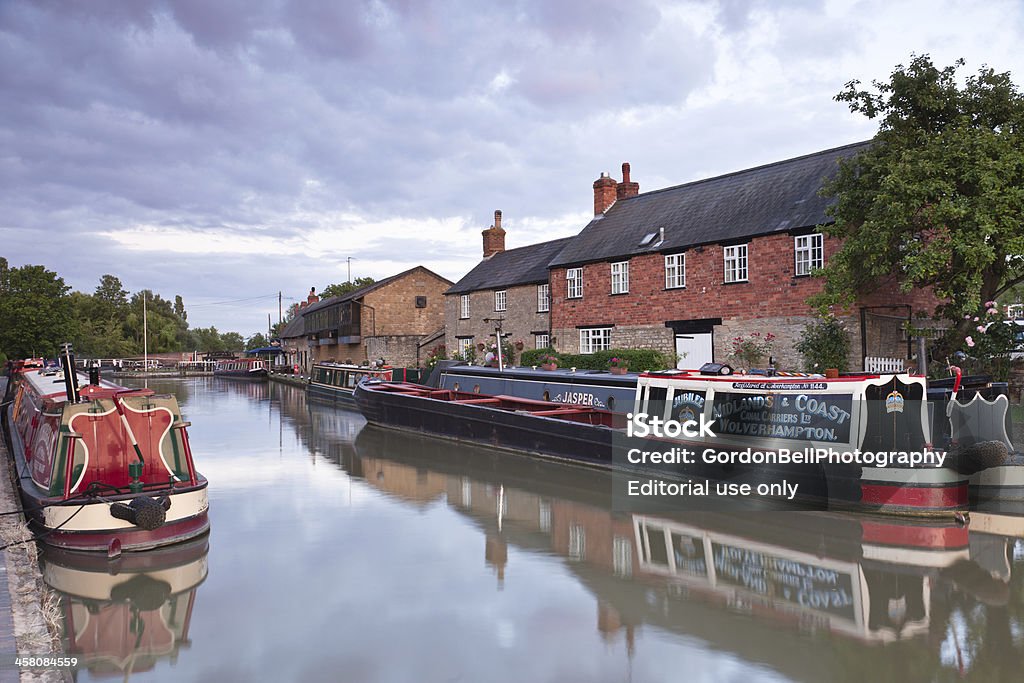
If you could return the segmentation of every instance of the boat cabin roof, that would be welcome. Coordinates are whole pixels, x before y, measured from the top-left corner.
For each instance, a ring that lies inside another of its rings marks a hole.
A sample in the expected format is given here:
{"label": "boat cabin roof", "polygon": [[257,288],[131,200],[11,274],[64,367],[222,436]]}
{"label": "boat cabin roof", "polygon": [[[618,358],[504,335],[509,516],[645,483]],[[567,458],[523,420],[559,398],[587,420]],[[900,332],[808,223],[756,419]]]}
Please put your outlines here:
{"label": "boat cabin roof", "polygon": [[[640,375],[640,380],[661,379],[735,383],[766,384],[779,387],[807,384],[808,382],[834,384],[853,383],[879,379],[884,375],[877,373],[854,373],[846,374],[836,378],[827,378],[821,374],[785,373],[772,375],[762,374],[738,374],[720,375],[704,374],[697,370],[687,370],[681,369],[646,372]],[[908,378],[923,378],[923,375],[905,373],[886,373],[886,376],[901,374]]]}
{"label": "boat cabin roof", "polygon": [[[23,373],[23,378],[30,386],[33,391],[45,399],[62,399],[66,394],[64,375],[62,369],[56,372],[41,370],[30,370]],[[102,398],[109,397],[119,392],[130,391],[127,388],[101,378],[99,386],[90,385],[88,374],[77,372],[78,384],[83,397],[92,398]],[[130,390],[139,393],[145,392],[154,393],[150,390]]]}

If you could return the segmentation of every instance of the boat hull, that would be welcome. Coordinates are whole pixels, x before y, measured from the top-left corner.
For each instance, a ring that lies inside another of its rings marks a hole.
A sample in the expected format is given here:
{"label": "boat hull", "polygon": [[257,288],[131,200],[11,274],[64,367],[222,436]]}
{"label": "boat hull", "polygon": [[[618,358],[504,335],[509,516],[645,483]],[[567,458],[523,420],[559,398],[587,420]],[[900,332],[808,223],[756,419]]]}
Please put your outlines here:
{"label": "boat hull", "polygon": [[[799,486],[792,500],[769,500],[770,507],[863,510],[879,513],[947,516],[965,510],[969,504],[967,478],[949,469],[907,470],[896,468],[864,468],[853,466],[813,466],[804,464],[744,465],[707,463],[698,456],[711,445],[707,442],[674,441],[626,436],[623,430],[477,405],[432,399],[403,393],[375,390],[371,383],[357,386],[354,397],[361,414],[372,424],[551,459],[622,471],[627,477],[670,478],[682,481],[703,481],[756,487],[785,481]],[[680,462],[670,467],[633,465],[624,456],[630,449],[664,452],[674,447],[687,448],[699,455],[691,462]],[[715,451],[740,451],[750,446],[721,441],[712,445]],[[689,505],[676,499],[669,506]]]}

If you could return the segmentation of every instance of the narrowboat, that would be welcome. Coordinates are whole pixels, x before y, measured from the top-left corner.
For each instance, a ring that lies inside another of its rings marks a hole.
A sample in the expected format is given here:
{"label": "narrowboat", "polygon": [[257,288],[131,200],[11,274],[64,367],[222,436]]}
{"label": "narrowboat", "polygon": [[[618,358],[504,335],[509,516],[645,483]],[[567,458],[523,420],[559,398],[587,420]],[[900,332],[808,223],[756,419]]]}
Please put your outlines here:
{"label": "narrowboat", "polygon": [[227,359],[217,361],[214,367],[214,376],[232,379],[251,380],[259,381],[268,379],[268,364],[266,360],[257,358],[243,358],[239,359]]}
{"label": "narrowboat", "polygon": [[564,369],[546,370],[528,367],[507,367],[503,369],[442,360],[428,384],[437,388],[493,395],[501,395],[573,405],[585,405],[614,412],[626,413],[632,410],[638,374],[613,375],[609,371]]}
{"label": "narrowboat", "polygon": [[359,365],[326,361],[313,364],[307,390],[311,397],[336,402],[342,405],[354,407],[353,393],[355,388],[361,381],[369,379],[384,381],[408,381],[415,382],[419,380],[419,370],[403,368],[395,368],[376,362],[369,365]]}
{"label": "narrowboat", "polygon": [[100,379],[98,368],[91,368],[87,376],[77,374],[69,347],[62,354],[62,370],[22,361],[9,364],[9,381],[4,401],[3,424],[9,450],[14,461],[22,502],[31,529],[44,544],[73,550],[106,551],[112,557],[123,551],[145,550],[198,537],[209,530],[207,480],[196,471],[187,432],[190,423],[183,420],[176,398],[146,389],[128,389]]}
{"label": "narrowboat", "polygon": [[[726,482],[755,489],[782,481],[796,487],[789,499],[820,506],[899,514],[961,514],[968,506],[968,476],[1005,461],[1009,453],[992,442],[962,443],[950,451],[931,442],[925,377],[908,375],[864,374],[831,379],[802,377],[716,376],[677,370],[639,375],[632,412],[665,421],[700,421],[710,426],[711,435],[652,435],[627,429],[627,416],[591,407],[389,382],[364,382],[355,389],[356,404],[368,422],[547,457],[627,471],[637,475],[700,482]],[[656,461],[644,454],[660,454]]]}

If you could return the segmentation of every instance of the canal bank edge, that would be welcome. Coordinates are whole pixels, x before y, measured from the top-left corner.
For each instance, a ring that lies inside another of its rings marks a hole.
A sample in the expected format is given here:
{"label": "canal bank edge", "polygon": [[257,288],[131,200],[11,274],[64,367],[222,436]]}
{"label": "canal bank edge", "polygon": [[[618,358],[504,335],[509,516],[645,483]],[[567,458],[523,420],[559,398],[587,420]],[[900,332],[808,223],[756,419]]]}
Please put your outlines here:
{"label": "canal bank edge", "polygon": [[[44,613],[44,601],[49,603],[56,617],[56,604],[42,578],[39,568],[37,544],[30,541],[3,550],[3,565],[0,569],[5,580],[0,580],[0,660],[0,683],[11,681],[32,682],[61,682],[73,680],[69,671],[52,670],[44,671],[22,671],[19,678],[18,669],[13,668],[13,655],[62,655],[59,639],[49,629]],[[5,443],[0,438],[0,456],[3,472],[0,476],[0,512],[18,510],[21,506],[13,481],[13,465]],[[28,538],[30,533],[22,515],[2,515],[0,519],[0,546]]]}

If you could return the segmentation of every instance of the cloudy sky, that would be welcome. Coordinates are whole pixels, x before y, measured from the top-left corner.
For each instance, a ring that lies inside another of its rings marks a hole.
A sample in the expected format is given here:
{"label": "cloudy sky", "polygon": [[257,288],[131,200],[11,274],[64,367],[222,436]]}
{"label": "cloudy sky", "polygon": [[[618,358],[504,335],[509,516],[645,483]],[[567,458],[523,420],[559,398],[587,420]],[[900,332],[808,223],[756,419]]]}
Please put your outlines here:
{"label": "cloudy sky", "polygon": [[92,292],[103,273],[115,273],[132,292],[146,287],[168,298],[183,295],[191,324],[249,333],[265,328],[268,312],[277,320],[277,293],[282,290],[286,304],[332,282],[359,276],[383,277],[420,263],[455,281],[480,260],[481,231],[501,208],[509,248],[577,233],[592,216],[592,182],[604,171],[619,179],[621,163],[628,160],[643,192],[867,139],[876,126],[831,99],[849,79],[883,79],[914,53],[928,53],[943,67],[964,56],[969,74],[985,63],[1024,82],[1024,2],[996,1],[645,0],[177,0],[0,0],[0,253],[14,265],[41,264],[60,273],[73,288]]}

